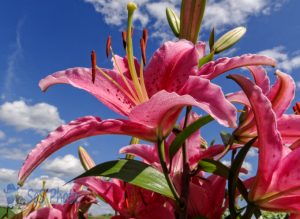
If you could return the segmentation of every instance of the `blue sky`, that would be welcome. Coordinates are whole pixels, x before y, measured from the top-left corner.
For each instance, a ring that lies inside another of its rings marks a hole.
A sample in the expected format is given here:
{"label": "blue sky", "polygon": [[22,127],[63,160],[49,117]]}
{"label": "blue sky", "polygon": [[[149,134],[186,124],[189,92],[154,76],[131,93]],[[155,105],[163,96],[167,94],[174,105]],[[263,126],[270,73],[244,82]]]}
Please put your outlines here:
{"label": "blue sky", "polygon": [[[57,0],[45,1],[29,0],[25,1],[5,0],[0,2],[0,108],[0,187],[9,182],[14,182],[17,173],[28,151],[58,125],[85,115],[96,115],[102,118],[115,118],[119,116],[111,111],[93,97],[82,91],[69,86],[60,85],[49,89],[46,93],[42,93],[38,86],[39,80],[55,71],[77,66],[90,66],[90,51],[94,48],[97,52],[98,65],[102,67],[111,68],[111,61],[105,57],[105,43],[108,35],[112,35],[112,46],[116,54],[124,55],[121,38],[121,31],[125,28],[126,18],[125,6],[127,1],[97,0]],[[200,39],[207,40],[210,28],[215,25],[217,32],[217,36],[229,29],[239,25],[244,25],[248,30],[245,37],[232,49],[224,55],[233,56],[248,53],[260,53],[272,56],[278,60],[278,68],[293,75],[300,89],[300,49],[299,45],[300,31],[299,14],[300,2],[295,0],[208,0],[208,6]],[[81,171],[77,155],[77,147],[81,145],[85,146],[95,160],[101,162],[118,158],[118,149],[128,143],[129,137],[101,136],[79,141],[66,147],[53,155],[36,171],[28,181],[30,185],[35,186],[40,183],[39,175],[48,175],[51,183],[63,182],[77,175]],[[147,0],[141,0],[136,2],[141,6],[136,15],[134,36],[136,55],[140,57],[138,44],[141,33],[141,29],[146,26],[149,30],[150,36],[147,53],[149,58],[165,39],[172,39],[171,32],[168,28],[164,13],[165,7],[172,7],[178,11],[180,0],[159,1]],[[230,91],[233,83],[221,77],[215,81],[223,86],[226,92]],[[218,133],[212,135],[208,130],[204,136],[212,140]],[[275,69],[268,69],[272,78]],[[297,89],[296,99],[300,95]]]}

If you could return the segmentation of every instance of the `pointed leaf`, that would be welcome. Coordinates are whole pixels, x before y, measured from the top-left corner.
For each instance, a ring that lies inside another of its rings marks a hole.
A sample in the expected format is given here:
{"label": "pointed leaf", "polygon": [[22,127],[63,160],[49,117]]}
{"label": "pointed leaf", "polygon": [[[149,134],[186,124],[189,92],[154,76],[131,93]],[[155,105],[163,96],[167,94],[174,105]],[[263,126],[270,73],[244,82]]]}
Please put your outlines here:
{"label": "pointed leaf", "polygon": [[[202,170],[209,173],[213,173],[214,174],[225,178],[228,179],[229,175],[229,171],[230,171],[229,167],[225,166],[224,164],[219,161],[214,160],[210,159],[203,159],[198,163],[198,167]],[[237,182],[237,186],[244,199],[247,200],[248,194],[247,190],[244,185],[242,181],[238,178]]]}
{"label": "pointed leaf", "polygon": [[174,11],[170,8],[166,8],[166,14],[169,25],[175,36],[178,37],[180,32],[180,20]]}
{"label": "pointed leaf", "polygon": [[220,134],[222,141],[225,146],[230,145],[230,140],[232,139],[232,135],[226,132],[221,132]]}
{"label": "pointed leaf", "polygon": [[236,215],[235,208],[235,199],[236,187],[238,179],[238,176],[244,160],[249,150],[253,144],[257,139],[257,137],[255,137],[247,143],[244,146],[239,152],[233,162],[229,172],[228,183],[229,203],[229,208],[231,215]]}
{"label": "pointed leaf", "polygon": [[116,178],[140,187],[163,195],[170,198],[174,199],[174,198],[168,185],[163,174],[154,168],[146,164],[139,161],[133,160],[115,160],[100,164],[82,174],[74,179],[73,180],[84,177],[91,176],[102,176],[112,178]]}
{"label": "pointed leaf", "polygon": [[196,131],[203,126],[214,120],[210,115],[207,115],[200,118],[188,126],[179,134],[176,137],[173,141],[170,147],[169,154],[170,159],[172,159],[186,139],[189,137]]}

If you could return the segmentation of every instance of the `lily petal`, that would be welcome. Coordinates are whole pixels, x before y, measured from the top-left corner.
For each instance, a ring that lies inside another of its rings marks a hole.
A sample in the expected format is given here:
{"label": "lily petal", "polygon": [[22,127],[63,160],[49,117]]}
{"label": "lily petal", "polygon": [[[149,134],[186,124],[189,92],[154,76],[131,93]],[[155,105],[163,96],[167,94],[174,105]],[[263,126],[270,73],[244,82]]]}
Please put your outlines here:
{"label": "lily petal", "polygon": [[210,80],[202,78],[195,76],[190,76],[188,80],[182,88],[178,93],[181,95],[185,95],[187,94],[193,97],[197,102],[197,104],[190,104],[198,107],[202,109],[208,113],[213,117],[221,124],[228,127],[236,127],[236,109],[225,97],[220,86],[214,84],[210,82]]}
{"label": "lily petal", "polygon": [[272,177],[274,172],[277,168],[283,155],[282,141],[279,133],[277,129],[276,118],[274,113],[270,102],[266,96],[262,93],[261,89],[248,79],[240,75],[230,75],[229,77],[237,82],[241,87],[247,96],[252,107],[253,112],[255,116],[256,123],[258,136],[258,144],[260,149],[259,156],[259,160],[258,169],[257,173],[256,180],[252,189],[249,194],[251,200],[255,200],[256,198],[261,196],[267,189],[269,185],[272,181]]}
{"label": "lily petal", "polygon": [[199,58],[200,58],[204,55],[205,47],[205,43],[200,43],[196,46],[190,42],[185,40],[181,40],[177,42],[167,42],[160,48],[154,53],[150,61],[146,67],[144,75],[146,87],[148,92],[149,96],[151,96],[161,90],[165,90],[169,92],[175,91],[179,90],[188,78],[191,75],[195,74],[197,67]]}
{"label": "lily petal", "polygon": [[59,210],[54,208],[42,208],[38,210],[33,212],[26,217],[25,219],[42,219],[40,218],[47,219],[63,219],[64,217],[63,212]]}
{"label": "lily petal", "polygon": [[291,103],[295,95],[295,83],[293,79],[290,75],[283,73],[278,70],[277,69],[276,74],[278,78],[274,85],[272,87],[270,91],[267,96],[269,96],[268,97],[272,103],[272,105],[273,109],[276,114],[277,118],[280,118],[285,111],[287,110]]}
{"label": "lily petal", "polygon": [[123,189],[114,183],[109,181],[105,181],[95,177],[84,177],[86,178],[81,178],[76,180],[75,182],[82,185],[87,187],[101,197],[115,210],[121,212],[123,211],[122,205],[125,199],[124,194],[125,196]]}
{"label": "lily petal", "polygon": [[298,140],[300,136],[300,115],[288,114],[290,115],[284,114],[278,120],[278,128],[280,132],[283,139],[283,143],[286,144],[291,144]]}
{"label": "lily petal", "polygon": [[[40,81],[39,85],[42,91],[46,91],[50,86],[57,84],[68,84],[74,87],[85,90],[94,96],[103,103],[116,112],[121,114],[127,116],[128,114],[135,105],[130,98],[123,93],[120,89],[109,80],[100,73],[97,69],[97,73],[94,84],[91,79],[92,77],[92,71],[88,68],[83,68],[79,67],[77,68],[73,68],[60,71],[48,76]],[[128,92],[129,92],[126,88],[126,86],[120,75],[117,72],[109,70],[103,69],[102,70],[118,83]],[[131,87],[131,81],[128,81]]]}
{"label": "lily petal", "polygon": [[254,79],[256,85],[260,87],[261,88],[263,93],[265,94],[269,92],[270,90],[270,81],[265,70],[262,66],[247,66],[248,69],[252,75]]}
{"label": "lily petal", "polygon": [[63,125],[54,131],[49,134],[47,138],[42,141],[30,152],[25,161],[19,173],[19,184],[23,185],[24,181],[35,168],[48,157],[56,151],[60,149],[64,146],[75,141],[83,138],[97,135],[108,134],[123,134],[133,136],[144,139],[149,140],[156,141],[156,135],[155,130],[133,122],[125,120],[115,120],[111,119],[102,121],[100,118],[91,116],[86,116],[70,122],[69,124]]}
{"label": "lily petal", "polygon": [[[112,59],[113,65],[113,71],[117,72],[121,71],[121,73],[125,75],[127,78],[131,78],[130,72],[128,64],[128,60],[127,57],[124,57],[124,58],[117,55],[114,55],[115,59],[114,58]],[[136,58],[134,58],[134,62],[135,66],[137,72],[139,72],[140,68],[140,66]]]}
{"label": "lily petal", "polygon": [[145,163],[152,165],[156,163],[157,164],[159,164],[159,160],[156,147],[154,146],[142,144],[133,144],[121,148],[119,151],[119,153],[124,154],[129,154],[142,158]]}
{"label": "lily petal", "polygon": [[276,64],[275,60],[266,56],[250,54],[246,54],[246,55],[239,56],[231,58],[226,58],[228,57],[217,59],[216,61],[212,61],[204,65],[197,73],[197,75],[211,80],[223,73],[231,70],[237,68],[248,66],[260,65],[264,65],[275,66]]}

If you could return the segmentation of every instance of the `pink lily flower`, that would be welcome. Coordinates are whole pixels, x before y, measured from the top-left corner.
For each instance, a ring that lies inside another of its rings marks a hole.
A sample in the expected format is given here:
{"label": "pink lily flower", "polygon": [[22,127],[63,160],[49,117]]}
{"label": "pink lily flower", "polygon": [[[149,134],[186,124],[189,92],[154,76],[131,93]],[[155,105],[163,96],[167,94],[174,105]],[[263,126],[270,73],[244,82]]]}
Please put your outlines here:
{"label": "pink lily flower", "polygon": [[80,214],[87,219],[87,212],[91,205],[97,202],[94,194],[89,191],[82,190],[82,185],[75,183],[73,187],[70,192],[70,195],[64,204],[47,204],[44,208],[39,207],[35,208],[32,212],[25,217],[27,219],[42,219],[46,218],[51,219],[78,219]]}
{"label": "pink lily flower", "polygon": [[[190,183],[190,193],[188,205],[188,217],[193,218],[200,215],[209,218],[221,218],[226,208],[223,204],[224,197],[225,195],[226,179],[218,176],[212,175],[206,179],[203,173],[199,172],[196,176],[192,177]],[[221,145],[214,145],[206,149],[200,146],[206,143],[204,141],[200,136],[200,132],[199,130],[187,139],[186,143],[188,158],[191,171],[194,169],[199,161],[204,158],[211,158],[223,152],[225,146]],[[129,154],[142,158],[144,162],[149,164],[160,170],[161,168],[158,156],[157,147],[154,145],[137,144],[124,147],[120,150],[120,153]],[[182,160],[182,153],[180,149],[174,157],[171,164],[169,156],[167,156],[171,142],[174,140],[175,136],[173,132],[165,142],[166,160],[168,166],[171,171],[170,174],[179,192],[180,191],[181,177],[183,167]],[[188,124],[198,119],[200,117],[196,114],[192,113],[188,121]],[[183,120],[181,123],[181,129],[183,125]],[[199,197],[203,197],[200,200]]]}
{"label": "pink lily flower", "polygon": [[300,159],[299,161],[300,152],[299,148],[295,148],[292,150],[284,145],[282,138],[277,125],[277,119],[275,111],[272,108],[272,104],[267,96],[265,96],[260,88],[248,79],[239,75],[233,75],[229,77],[234,79],[241,87],[249,100],[254,116],[257,128],[259,151],[259,160],[257,174],[254,179],[254,182],[249,193],[249,201],[258,206],[262,209],[274,211],[286,211],[299,214],[300,210],[300,189],[299,185],[300,181]]}
{"label": "pink lily flower", "polygon": [[[270,82],[268,77],[263,69],[258,67],[251,66],[249,69],[253,76],[256,84],[258,86],[262,89],[263,94],[269,99],[272,104],[272,108],[275,113],[277,118],[278,128],[281,134],[282,139],[284,144],[290,145],[298,139],[300,135],[299,124],[300,126],[300,116],[292,114],[283,114],[289,107],[295,95],[295,83],[291,76],[277,70],[276,72],[277,80],[271,88],[270,86]],[[247,142],[251,139],[257,135],[257,130],[252,108],[248,100],[243,92],[239,92],[228,95],[229,101],[241,103],[245,105],[247,111],[242,122],[239,126],[235,131],[234,134],[237,138],[239,142],[243,143]]]}
{"label": "pink lily flower", "polygon": [[236,109],[224,96],[220,87],[210,82],[206,77],[210,79],[226,71],[243,66],[254,65],[275,65],[274,60],[264,56],[254,55],[246,55],[239,57],[221,59],[207,64],[198,70],[197,66],[199,58],[203,57],[205,48],[204,43],[198,43],[196,46],[184,39],[177,42],[168,42],[155,52],[144,72],[142,66],[138,67],[141,71],[140,78],[129,78],[130,71],[128,67],[130,64],[126,60],[116,56],[113,70],[101,69],[93,66],[93,70],[97,75],[93,84],[92,79],[92,71],[88,68],[74,68],[57,72],[40,81],[39,85],[43,91],[55,84],[68,84],[87,91],[113,110],[130,119],[128,120],[121,119],[113,120],[102,120],[96,117],[86,117],[78,119],[66,125],[61,126],[40,143],[36,147],[28,156],[19,173],[19,184],[22,184],[32,171],[51,154],[68,144],[82,138],[103,134],[124,134],[155,142],[158,134],[165,136],[170,132],[183,107],[189,105],[198,107],[204,110],[217,120],[220,124],[232,127],[236,126]]}
{"label": "pink lily flower", "polygon": [[87,177],[79,179],[75,182],[87,187],[97,195],[107,202],[113,209],[119,213],[119,215],[112,218],[127,219],[131,218],[140,219],[163,218],[175,218],[172,205],[168,201],[168,199],[163,196],[147,190],[128,184],[116,179],[112,179],[111,181],[108,181],[94,177]]}

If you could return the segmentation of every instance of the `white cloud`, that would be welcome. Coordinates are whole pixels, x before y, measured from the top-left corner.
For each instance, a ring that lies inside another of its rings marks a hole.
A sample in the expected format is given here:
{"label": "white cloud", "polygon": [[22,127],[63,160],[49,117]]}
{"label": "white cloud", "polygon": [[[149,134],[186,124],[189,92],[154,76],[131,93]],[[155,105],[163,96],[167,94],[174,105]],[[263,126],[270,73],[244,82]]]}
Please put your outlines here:
{"label": "white cloud", "polygon": [[1,95],[1,98],[5,98],[6,94],[10,95],[12,83],[13,83],[16,77],[15,76],[16,72],[15,74],[16,69],[15,69],[17,62],[22,55],[21,35],[21,30],[24,23],[24,18],[20,19],[17,25],[16,32],[16,38],[14,43],[12,46],[13,49],[10,55],[8,56],[7,61],[7,65],[6,74],[5,76],[3,90],[2,89],[3,95]]}
{"label": "white cloud", "polygon": [[[243,168],[248,171],[248,174],[251,175],[253,170],[253,166],[250,162],[244,161],[242,165],[242,169]],[[224,165],[229,166],[231,165],[231,162],[227,160],[222,160],[224,161],[221,161]],[[241,173],[242,176],[246,174],[242,173]]]}
{"label": "white cloud", "polygon": [[70,191],[73,185],[72,183],[66,184],[66,181],[65,181],[58,177],[52,177],[42,176],[40,177],[34,178],[27,181],[25,183],[23,187],[18,189],[17,194],[22,196],[25,200],[29,201],[41,192],[42,186],[44,180],[46,182],[45,186],[48,190],[48,195],[47,195],[51,203],[64,203],[67,198],[69,197],[70,193]]}
{"label": "white cloud", "polygon": [[59,113],[56,107],[45,103],[40,103],[33,105],[27,105],[27,103],[22,100],[11,102],[6,102],[0,105],[0,120],[4,122],[9,125],[14,126],[18,130],[32,129],[40,133],[45,133],[45,132],[53,130],[63,123],[64,121],[60,118]]}
{"label": "white cloud", "polygon": [[299,91],[300,87],[300,81],[297,81],[296,83],[296,87]]}
{"label": "white cloud", "polygon": [[84,172],[84,170],[81,165],[79,159],[70,154],[69,154],[62,157],[58,157],[52,160],[47,161],[43,163],[42,169],[48,174],[52,176],[65,177],[69,179],[77,176]]}
{"label": "white cloud", "polygon": [[16,183],[17,181],[17,176],[18,174],[16,170],[8,169],[4,168],[0,168],[0,182],[3,183]]}
{"label": "white cloud", "polygon": [[300,68],[300,55],[298,54],[294,56],[292,56],[288,54],[283,46],[278,46],[271,49],[264,50],[258,53],[260,54],[272,57],[272,58],[276,59],[277,63],[277,68],[287,72],[290,73],[295,69]]}
{"label": "white cloud", "polygon": [[[286,0],[212,0],[207,2],[207,6],[204,19],[204,27],[209,30],[213,27],[217,28],[217,30],[222,30],[225,26],[229,26],[245,24],[251,16],[265,15],[269,14],[273,11],[278,10]],[[175,0],[159,1],[157,0],[141,0],[136,1],[139,7],[135,15],[135,20],[139,22],[143,27],[147,26],[150,30],[151,36],[162,38],[169,38],[172,36],[167,23],[165,12],[166,7],[172,7],[177,13],[179,15],[181,0]],[[126,8],[127,0],[111,1],[113,0],[83,0],[94,5],[96,11],[102,14],[105,22],[110,25],[125,26],[127,17],[127,12]]]}
{"label": "white cloud", "polygon": [[284,1],[285,0],[223,0],[221,1],[209,1],[205,14],[204,21],[204,26],[209,29],[215,27],[218,29],[230,25],[238,25],[245,24],[249,18],[249,17],[253,16],[257,16],[262,14],[265,15],[270,14],[274,10],[276,10],[280,8]]}
{"label": "white cloud", "polygon": [[21,161],[25,159],[28,153],[28,151],[24,151],[23,149],[13,148],[0,148],[0,157],[3,158],[11,160],[21,160]]}
{"label": "white cloud", "polygon": [[6,136],[4,132],[0,130],[0,139],[4,139],[5,137]]}

